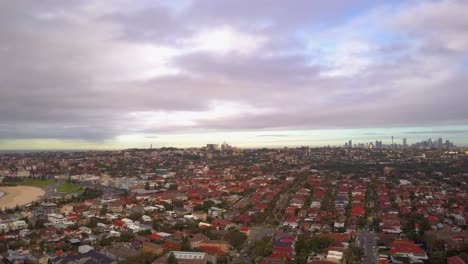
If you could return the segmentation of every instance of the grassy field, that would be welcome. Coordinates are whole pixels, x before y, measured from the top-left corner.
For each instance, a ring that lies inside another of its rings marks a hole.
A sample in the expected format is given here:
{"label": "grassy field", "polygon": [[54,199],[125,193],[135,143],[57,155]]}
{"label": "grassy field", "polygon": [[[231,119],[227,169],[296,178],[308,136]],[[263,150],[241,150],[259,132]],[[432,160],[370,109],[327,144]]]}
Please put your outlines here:
{"label": "grassy field", "polygon": [[53,185],[56,183],[55,180],[49,180],[31,179],[27,179],[22,183],[20,184],[24,185],[38,187],[44,188],[45,187]]}
{"label": "grassy field", "polygon": [[83,191],[82,187],[81,186],[76,184],[70,183],[67,182],[67,183],[60,184],[57,188],[58,193],[59,192],[66,193],[79,193]]}

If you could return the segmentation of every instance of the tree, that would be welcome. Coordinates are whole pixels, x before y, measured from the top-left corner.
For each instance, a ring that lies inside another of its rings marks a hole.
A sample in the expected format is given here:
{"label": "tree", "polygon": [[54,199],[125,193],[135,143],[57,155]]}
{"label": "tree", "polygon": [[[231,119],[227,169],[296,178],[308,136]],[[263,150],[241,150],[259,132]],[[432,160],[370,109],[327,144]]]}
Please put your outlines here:
{"label": "tree", "polygon": [[362,258],[364,254],[364,250],[361,248],[354,244],[351,244],[346,253],[348,261],[351,261],[347,263],[352,263],[352,261],[356,261],[358,261]]}
{"label": "tree", "polygon": [[270,242],[268,241],[262,240],[258,240],[260,241],[256,241],[254,247],[254,251],[256,256],[266,257],[272,254],[272,246]]}
{"label": "tree", "polygon": [[358,224],[357,222],[358,227],[363,228],[365,225],[366,227],[367,221],[364,217],[360,217],[359,219],[358,217]]}
{"label": "tree", "polygon": [[122,242],[128,243],[132,241],[133,238],[134,240],[134,235],[132,233],[128,232],[122,232],[119,238],[119,241]]}
{"label": "tree", "polygon": [[144,230],[137,232],[138,235],[143,236],[148,236],[152,234],[152,233],[149,229],[145,229],[147,230]]}
{"label": "tree", "polygon": [[108,209],[107,204],[104,204],[101,209],[100,212],[101,215],[106,215],[108,213]]}
{"label": "tree", "polygon": [[134,221],[135,221],[141,218],[142,216],[142,214],[137,212],[133,212],[129,215],[129,219],[133,220]]}
{"label": "tree", "polygon": [[237,230],[231,230],[225,235],[225,239],[229,242],[229,244],[239,250],[243,247],[242,246],[246,240],[247,238],[247,236],[243,233]]}
{"label": "tree", "polygon": [[168,262],[168,264],[178,264],[177,258],[175,256],[173,252],[170,252],[170,253],[167,260]]}
{"label": "tree", "polygon": [[181,251],[191,251],[191,248],[189,238],[186,236],[184,236],[182,240],[181,247]]}
{"label": "tree", "polygon": [[1,243],[0,246],[0,253],[4,253],[7,252],[8,248],[7,249],[6,243]]}
{"label": "tree", "polygon": [[206,212],[208,212],[208,208],[209,209],[215,205],[215,203],[211,200],[207,200],[203,202],[203,210]]}
{"label": "tree", "polygon": [[104,238],[100,240],[99,243],[100,246],[110,246],[112,244],[112,240],[109,238]]}
{"label": "tree", "polygon": [[152,221],[152,225],[151,223],[153,229],[155,230],[159,230],[161,227],[161,220],[157,219],[156,219]]}
{"label": "tree", "polygon": [[171,204],[166,202],[162,202],[162,204],[165,208],[165,210],[169,210],[169,211],[174,209],[174,206]]}
{"label": "tree", "polygon": [[446,263],[445,259],[446,260],[445,252],[443,251],[436,251],[430,254],[430,263],[433,264],[444,264]]}

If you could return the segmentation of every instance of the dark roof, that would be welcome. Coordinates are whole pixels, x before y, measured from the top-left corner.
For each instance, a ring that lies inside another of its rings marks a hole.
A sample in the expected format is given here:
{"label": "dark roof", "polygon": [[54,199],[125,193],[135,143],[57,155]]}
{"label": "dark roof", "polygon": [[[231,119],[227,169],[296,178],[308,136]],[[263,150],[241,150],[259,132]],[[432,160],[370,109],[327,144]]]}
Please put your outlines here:
{"label": "dark roof", "polygon": [[68,264],[112,264],[117,262],[115,261],[103,254],[97,251],[93,250],[92,250],[84,254],[81,254],[73,256],[59,257],[52,260],[52,263],[57,264],[63,264],[67,263]]}

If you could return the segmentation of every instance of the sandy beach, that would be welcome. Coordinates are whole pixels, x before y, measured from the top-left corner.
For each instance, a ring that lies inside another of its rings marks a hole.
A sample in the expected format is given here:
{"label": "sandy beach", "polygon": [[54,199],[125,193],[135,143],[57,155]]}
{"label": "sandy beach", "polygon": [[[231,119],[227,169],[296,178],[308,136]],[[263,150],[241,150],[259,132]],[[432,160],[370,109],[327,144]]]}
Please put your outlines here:
{"label": "sandy beach", "polygon": [[45,194],[44,190],[40,188],[29,186],[17,186],[13,187],[0,187],[0,192],[6,193],[0,199],[0,208],[5,210],[5,207],[10,208],[14,208],[17,204],[19,206],[28,204],[38,199]]}

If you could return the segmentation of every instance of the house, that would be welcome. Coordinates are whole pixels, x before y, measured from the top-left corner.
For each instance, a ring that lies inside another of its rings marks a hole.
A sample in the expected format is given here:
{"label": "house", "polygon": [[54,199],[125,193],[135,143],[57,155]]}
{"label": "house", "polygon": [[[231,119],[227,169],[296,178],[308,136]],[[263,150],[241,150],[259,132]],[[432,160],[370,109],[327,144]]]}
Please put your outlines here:
{"label": "house", "polygon": [[447,258],[447,264],[466,264],[466,262],[461,258],[457,256],[452,256]]}
{"label": "house", "polygon": [[211,248],[216,248],[225,253],[227,253],[229,249],[229,243],[225,241],[219,240],[206,240],[208,241],[201,242],[199,245],[200,248],[206,247]]}
{"label": "house", "polygon": [[292,206],[288,207],[285,211],[285,215],[289,217],[295,216],[296,214],[296,210],[297,210],[300,208],[296,206]]}
{"label": "house", "polygon": [[118,262],[100,252],[93,250],[91,250],[86,253],[77,255],[74,255],[59,257],[52,259],[51,262],[53,264],[76,264],[80,263],[95,264],[115,264]]}
{"label": "house", "polygon": [[342,261],[345,249],[343,248],[331,248],[333,249],[329,249],[327,253],[326,260],[329,261],[336,263],[341,263],[341,261]]}
{"label": "house", "polygon": [[200,246],[200,242],[201,243],[205,241],[209,240],[209,238],[203,234],[199,233],[197,233],[190,237],[189,238],[190,247],[192,248],[196,248]]}
{"label": "house", "polygon": [[248,237],[250,234],[250,228],[246,227],[242,227],[238,230],[241,232],[247,235]]}
{"label": "house", "polygon": [[219,230],[226,230],[230,228],[231,227],[235,227],[236,225],[232,222],[228,220],[222,219],[215,219],[212,223],[211,225],[215,228]]}
{"label": "house", "polygon": [[361,205],[356,205],[352,207],[351,212],[351,216],[362,217],[365,215],[365,208]]}
{"label": "house", "polygon": [[141,217],[142,221],[147,222],[151,222],[152,220],[152,218],[151,217],[147,215],[144,215]]}
{"label": "house", "polygon": [[151,234],[149,237],[150,240],[153,241],[159,241],[163,239],[163,237],[157,234]]}
{"label": "house", "polygon": [[288,218],[283,222],[283,226],[288,226],[292,228],[296,228],[300,225],[299,224],[296,218],[294,217],[290,217]]}
{"label": "house", "polygon": [[59,210],[58,209],[57,204],[49,202],[44,202],[42,203],[41,203],[39,208],[38,211],[39,214],[45,214],[43,215],[52,214],[57,214]]}
{"label": "house", "polygon": [[78,252],[81,254],[87,253],[88,252],[92,250],[93,250],[95,249],[91,246],[87,245],[82,245],[78,247]]}
{"label": "house", "polygon": [[321,206],[321,201],[316,199],[312,201],[310,207],[311,208],[320,208]]}
{"label": "house", "polygon": [[254,208],[257,211],[262,213],[267,209],[268,205],[269,204],[263,203],[259,203],[255,205]]}
{"label": "house", "polygon": [[53,214],[48,214],[47,217],[48,221],[54,225],[58,224],[62,224],[66,225],[68,223],[68,219],[63,216],[64,215],[59,214],[51,213]]}
{"label": "house", "polygon": [[411,262],[423,261],[428,260],[428,257],[425,251],[423,250],[417,245],[412,241],[406,240],[397,240],[390,244],[390,256],[393,258],[400,256],[407,257],[409,258]]}
{"label": "house", "polygon": [[60,213],[63,214],[67,215],[73,212],[74,211],[73,206],[74,205],[67,204],[65,205],[63,205],[60,209]]}
{"label": "house", "polygon": [[147,252],[158,255],[162,255],[164,250],[163,246],[159,244],[157,244],[150,242],[144,242],[142,246],[142,250],[143,252]]}
{"label": "house", "polygon": [[216,264],[216,257],[205,253],[200,252],[196,252],[174,251],[168,252],[169,253],[153,262],[153,263],[160,264],[166,264],[168,259],[171,254],[177,259],[177,263],[180,264],[206,264],[209,262],[215,264]]}
{"label": "house", "polygon": [[110,231],[109,232],[109,236],[112,237],[120,237],[121,233],[113,230],[112,230]]}
{"label": "house", "polygon": [[221,216],[222,214],[225,210],[220,208],[214,207],[212,207],[208,209],[208,215],[215,218]]}
{"label": "house", "polygon": [[465,217],[459,214],[453,215],[454,218],[456,223],[459,225],[465,225],[466,221],[465,223]]}
{"label": "house", "polygon": [[27,228],[28,225],[27,224],[24,220],[17,220],[19,221],[15,221],[10,224],[10,229],[13,230],[19,230]]}
{"label": "house", "polygon": [[106,255],[110,255],[114,258],[119,261],[122,261],[130,257],[132,257],[137,256],[140,252],[128,246],[122,245],[114,245],[106,249]]}
{"label": "house", "polygon": [[342,233],[328,233],[324,234],[321,234],[320,237],[326,237],[332,240],[336,243],[347,243],[350,241],[351,237],[351,235],[350,234]]}
{"label": "house", "polygon": [[180,250],[181,246],[181,241],[176,240],[169,238],[164,241],[164,249],[169,250]]}

